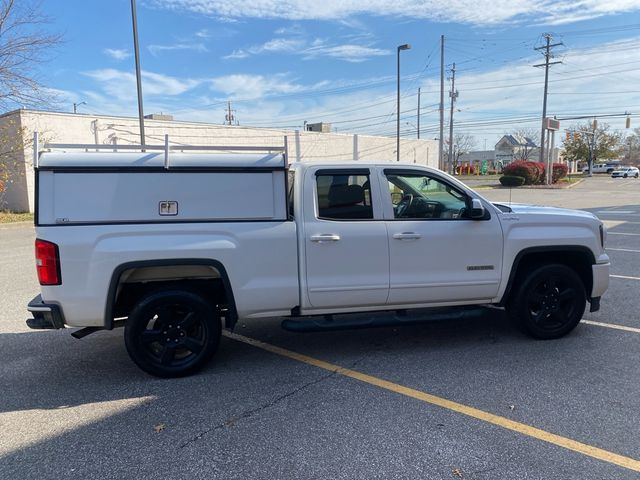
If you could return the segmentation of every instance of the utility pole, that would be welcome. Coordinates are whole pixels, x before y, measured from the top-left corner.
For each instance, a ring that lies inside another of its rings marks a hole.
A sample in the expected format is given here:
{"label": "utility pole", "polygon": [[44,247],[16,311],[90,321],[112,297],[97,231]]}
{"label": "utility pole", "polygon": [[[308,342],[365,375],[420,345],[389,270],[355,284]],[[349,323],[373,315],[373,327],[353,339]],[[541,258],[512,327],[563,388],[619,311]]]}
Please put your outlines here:
{"label": "utility pole", "polygon": [[417,139],[420,139],[420,112],[421,89],[419,86],[418,91],[418,96],[417,115]]}
{"label": "utility pole", "polygon": [[139,118],[140,139],[141,139],[142,150],[145,151],[145,142],[144,121],[142,87],[139,48],[138,39],[137,22],[136,5],[135,0],[131,0],[132,19],[135,61],[136,75]]}
{"label": "utility pole", "polygon": [[443,152],[444,144],[444,75],[444,35],[441,35],[441,47],[440,70],[441,68],[440,77],[440,103],[439,112],[440,116],[439,129],[439,150],[438,165],[441,170],[444,170],[444,150]]}
{"label": "utility pole", "polygon": [[[449,145],[448,168],[445,170],[448,170],[453,167],[453,147],[454,143],[453,136],[453,123],[454,107],[455,103],[458,93],[455,89],[455,63],[453,63],[452,70],[452,75],[451,79],[452,81],[450,95],[451,98],[450,107],[449,138]],[[454,175],[455,173],[453,170],[452,172]]]}
{"label": "utility pole", "polygon": [[232,102],[228,101],[228,105],[227,112],[225,115],[225,124],[228,125],[237,125],[238,123],[233,112],[235,111],[231,109],[231,103]]}
{"label": "utility pole", "polygon": [[543,104],[542,121],[540,145],[540,162],[544,162],[545,158],[544,152],[545,134],[546,127],[545,123],[547,108],[548,78],[549,66],[552,65],[562,63],[561,61],[550,62],[550,59],[554,57],[551,52],[552,47],[563,45],[562,41],[551,45],[552,35],[547,32],[544,36],[546,41],[546,45],[540,47],[536,47],[535,50],[544,50],[545,63],[536,65],[533,67],[545,67],[545,76],[544,89]]}

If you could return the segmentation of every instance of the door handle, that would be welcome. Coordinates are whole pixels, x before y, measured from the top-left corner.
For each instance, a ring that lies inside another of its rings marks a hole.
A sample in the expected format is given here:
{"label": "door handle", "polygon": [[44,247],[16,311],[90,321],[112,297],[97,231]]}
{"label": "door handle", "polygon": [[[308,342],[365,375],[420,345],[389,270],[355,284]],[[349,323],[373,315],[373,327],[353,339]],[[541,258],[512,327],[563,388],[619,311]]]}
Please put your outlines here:
{"label": "door handle", "polygon": [[313,242],[329,242],[329,241],[333,242],[338,241],[340,240],[340,236],[336,234],[318,234],[310,236],[310,240]]}
{"label": "door handle", "polygon": [[416,240],[421,238],[421,234],[413,232],[401,232],[403,233],[399,233],[393,234],[393,238],[399,240]]}

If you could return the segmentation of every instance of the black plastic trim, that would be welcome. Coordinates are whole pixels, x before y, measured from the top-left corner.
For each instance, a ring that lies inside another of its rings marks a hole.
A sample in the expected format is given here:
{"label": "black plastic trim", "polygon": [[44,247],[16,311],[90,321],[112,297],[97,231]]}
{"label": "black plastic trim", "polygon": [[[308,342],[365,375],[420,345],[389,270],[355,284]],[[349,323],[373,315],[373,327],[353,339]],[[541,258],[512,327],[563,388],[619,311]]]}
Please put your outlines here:
{"label": "black plastic trim", "polygon": [[370,168],[345,168],[343,169],[321,169],[316,171],[315,174],[316,176],[335,175],[370,175],[371,173]]}
{"label": "black plastic trim", "polygon": [[134,268],[187,265],[204,265],[214,267],[220,274],[221,278],[229,304],[229,314],[230,320],[227,326],[232,329],[238,318],[236,306],[231,285],[228,274],[222,263],[214,259],[191,258],[183,259],[181,258],[174,259],[152,260],[128,262],[120,265],[113,271],[107,295],[105,310],[104,328],[111,331],[114,327],[114,318],[113,314],[116,294],[121,275],[125,271]]}
{"label": "black plastic trim", "polygon": [[159,220],[127,220],[123,221],[87,222],[70,222],[51,224],[40,224],[37,226],[48,227],[88,226],[123,225],[144,225],[167,224],[193,224],[200,223],[204,224],[215,223],[281,223],[291,221],[293,219],[271,219],[267,220],[263,219],[218,219],[214,220],[192,219],[186,220],[174,219],[175,217]]}
{"label": "black plastic trim", "polygon": [[[65,322],[63,313],[59,305],[51,303],[45,303],[43,300],[41,295],[38,295],[29,302],[27,309],[35,307],[42,308],[42,307],[49,308],[49,311],[29,311],[35,319],[39,318],[51,324],[51,328],[56,329],[60,329],[65,328]],[[27,321],[27,324],[31,329],[33,324]]]}
{"label": "black plastic trim", "polygon": [[589,299],[590,303],[590,308],[589,310],[592,314],[592,312],[596,312],[600,310],[600,303],[601,297],[593,297]]}
{"label": "black plastic trim", "polygon": [[34,166],[34,177],[35,175],[34,184],[34,190],[35,188],[34,197],[34,226],[39,226],[39,168]]}
{"label": "black plastic trim", "polygon": [[562,246],[551,246],[529,247],[522,250],[517,254],[512,265],[508,282],[502,297],[498,305],[500,306],[504,306],[513,286],[517,270],[522,259],[528,254],[543,253],[579,252],[588,254],[590,256],[592,265],[596,263],[596,259],[594,254],[588,247],[577,245],[564,245]]}

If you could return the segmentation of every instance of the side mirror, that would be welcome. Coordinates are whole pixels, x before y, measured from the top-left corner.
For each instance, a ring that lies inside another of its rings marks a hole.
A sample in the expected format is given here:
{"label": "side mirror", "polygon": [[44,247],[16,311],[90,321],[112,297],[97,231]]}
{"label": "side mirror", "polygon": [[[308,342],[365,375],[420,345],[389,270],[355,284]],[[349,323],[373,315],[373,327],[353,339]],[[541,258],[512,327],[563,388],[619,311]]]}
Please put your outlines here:
{"label": "side mirror", "polygon": [[470,218],[475,219],[479,219],[484,218],[485,214],[485,210],[481,200],[476,198],[472,198],[471,201]]}

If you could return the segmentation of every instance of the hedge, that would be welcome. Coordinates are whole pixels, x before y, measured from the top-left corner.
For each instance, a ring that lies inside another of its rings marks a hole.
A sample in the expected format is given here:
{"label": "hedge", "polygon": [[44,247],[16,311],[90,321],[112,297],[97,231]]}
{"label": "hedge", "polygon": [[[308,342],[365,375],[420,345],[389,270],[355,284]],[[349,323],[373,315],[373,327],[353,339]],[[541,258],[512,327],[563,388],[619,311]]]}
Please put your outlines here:
{"label": "hedge", "polygon": [[504,186],[517,186],[515,187],[522,186],[525,182],[525,178],[518,176],[504,175],[499,178],[500,183]]}
{"label": "hedge", "polygon": [[544,183],[545,175],[545,169],[543,163],[520,160],[511,163],[503,168],[503,174],[506,176],[513,176],[522,177],[524,180],[524,184],[529,185]]}

